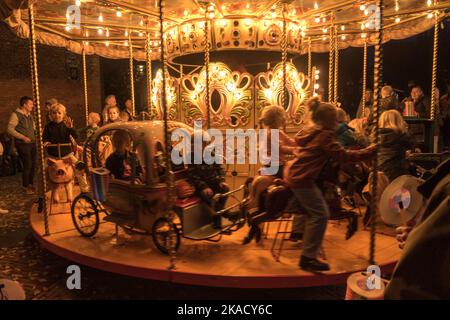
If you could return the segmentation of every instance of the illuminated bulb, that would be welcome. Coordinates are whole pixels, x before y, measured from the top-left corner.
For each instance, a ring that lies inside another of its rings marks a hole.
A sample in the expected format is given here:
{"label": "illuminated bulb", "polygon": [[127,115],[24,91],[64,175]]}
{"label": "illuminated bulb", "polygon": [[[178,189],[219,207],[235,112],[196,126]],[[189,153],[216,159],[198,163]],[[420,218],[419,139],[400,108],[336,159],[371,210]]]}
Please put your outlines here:
{"label": "illuminated bulb", "polygon": [[319,75],[315,75],[315,80],[319,80]]}
{"label": "illuminated bulb", "polygon": [[225,28],[227,25],[227,21],[226,20],[222,20],[221,24],[223,25],[221,26]]}
{"label": "illuminated bulb", "polygon": [[252,22],[253,21],[249,19],[245,19],[244,22],[245,26],[249,27],[250,25],[251,27]]}
{"label": "illuminated bulb", "polygon": [[101,28],[98,29],[98,34],[101,35],[103,34],[103,29]]}
{"label": "illuminated bulb", "polygon": [[109,42],[107,42],[109,41],[105,42],[105,46],[109,47],[107,46],[109,46]]}
{"label": "illuminated bulb", "polygon": [[85,35],[87,37],[89,37],[89,32],[90,31],[86,30]]}
{"label": "illuminated bulb", "polygon": [[296,9],[293,9],[292,14],[295,15],[296,15],[297,12]]}
{"label": "illuminated bulb", "polygon": [[432,6],[432,0],[427,0],[427,5],[428,7]]}
{"label": "illuminated bulb", "polygon": [[75,2],[76,6],[81,6],[81,1],[80,0],[76,0]]}
{"label": "illuminated bulb", "polygon": [[366,7],[363,3],[360,7],[361,12],[362,11],[366,10]]}
{"label": "illuminated bulb", "polygon": [[247,2],[246,7],[247,10],[250,9],[250,4],[248,3]]}
{"label": "illuminated bulb", "polygon": [[316,23],[319,23],[320,21],[320,17],[316,17],[315,20]]}
{"label": "illuminated bulb", "polygon": [[345,29],[345,25],[342,25],[341,28],[342,31],[346,30]]}
{"label": "illuminated bulb", "polygon": [[89,42],[88,41],[84,41],[85,46],[86,45],[89,45]]}
{"label": "illuminated bulb", "polygon": [[120,11],[116,11],[116,16],[120,18],[121,16],[122,18],[122,12]]}
{"label": "illuminated bulb", "polygon": [[317,97],[318,95],[315,91],[313,94],[313,97]]}
{"label": "illuminated bulb", "polygon": [[314,4],[314,8],[316,11],[319,7],[318,3],[316,1]]}
{"label": "illuminated bulb", "polygon": [[395,11],[398,12],[399,10],[399,6],[398,1],[396,1],[395,6]]}
{"label": "illuminated bulb", "polygon": [[366,38],[367,35],[364,33],[362,34],[361,35],[362,38]]}
{"label": "illuminated bulb", "polygon": [[70,31],[71,30],[70,26],[67,25],[65,28],[66,31]]}
{"label": "illuminated bulb", "polygon": [[326,21],[326,17],[323,17],[322,20],[323,23],[327,22]]}
{"label": "illuminated bulb", "polygon": [[323,36],[322,40],[323,38],[323,41],[326,41],[327,37],[325,36]]}
{"label": "illuminated bulb", "polygon": [[397,23],[399,23],[401,19],[398,17],[395,19],[396,24]]}
{"label": "illuminated bulb", "polygon": [[264,27],[267,27],[268,26],[268,22],[266,21],[264,21]]}
{"label": "illuminated bulb", "polygon": [[302,37],[305,37],[306,35],[305,31],[302,31],[301,34]]}
{"label": "illuminated bulb", "polygon": [[103,16],[100,12],[100,14],[98,18],[99,21],[102,22],[103,22]]}
{"label": "illuminated bulb", "polygon": [[213,19],[215,16],[215,12],[213,11],[211,11],[207,13],[207,17],[210,19]]}
{"label": "illuminated bulb", "polygon": [[235,98],[238,99],[242,98],[241,97],[241,93],[240,92],[236,92],[235,94]]}
{"label": "illuminated bulb", "polygon": [[144,23],[142,19],[141,18],[139,25],[142,26],[144,25]]}
{"label": "illuminated bulb", "polygon": [[346,36],[344,35],[342,35],[341,38],[342,40],[346,40]]}
{"label": "illuminated bulb", "polygon": [[128,41],[127,40],[124,42],[125,46],[128,46]]}
{"label": "illuminated bulb", "polygon": [[367,9],[364,10],[364,15],[367,16],[368,16],[369,12],[369,10]]}
{"label": "illuminated bulb", "polygon": [[106,37],[109,37],[109,29],[106,29]]}
{"label": "illuminated bulb", "polygon": [[186,8],[183,13],[185,15],[183,16],[188,16],[189,14],[189,12]]}
{"label": "illuminated bulb", "polygon": [[316,75],[320,74],[320,70],[318,69],[316,69],[315,72]]}
{"label": "illuminated bulb", "polygon": [[222,10],[225,10],[226,8],[225,4],[224,6],[223,4],[221,7]]}
{"label": "illuminated bulb", "polygon": [[319,87],[319,84],[316,83],[314,86],[314,87],[316,90],[319,89],[320,85]]}
{"label": "illuminated bulb", "polygon": [[125,36],[128,36],[129,32],[128,34],[128,30],[125,31]]}
{"label": "illuminated bulb", "polygon": [[327,33],[327,28],[323,28],[323,33]]}
{"label": "illuminated bulb", "polygon": [[274,9],[271,13],[272,20],[273,19],[277,18],[276,17],[276,13]]}
{"label": "illuminated bulb", "polygon": [[432,17],[433,19],[433,13],[429,12],[431,13],[428,13],[427,18],[431,19]]}
{"label": "illuminated bulb", "polygon": [[139,37],[142,37],[143,35],[143,33],[141,32],[139,32]]}
{"label": "illuminated bulb", "polygon": [[215,7],[214,9],[214,5],[210,4],[207,8],[208,11],[214,11]]}
{"label": "illuminated bulb", "polygon": [[362,23],[361,26],[361,30],[364,30],[365,28],[365,23]]}

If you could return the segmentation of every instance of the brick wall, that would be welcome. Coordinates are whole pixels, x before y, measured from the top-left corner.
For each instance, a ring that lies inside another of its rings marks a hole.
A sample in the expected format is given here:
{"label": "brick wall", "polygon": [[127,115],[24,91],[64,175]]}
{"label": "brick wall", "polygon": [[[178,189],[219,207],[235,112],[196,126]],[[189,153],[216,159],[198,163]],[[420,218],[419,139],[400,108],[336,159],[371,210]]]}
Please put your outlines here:
{"label": "brick wall", "polygon": [[[67,107],[68,113],[74,120],[75,127],[80,127],[85,124],[82,67],[82,59],[80,55],[73,54],[62,48],[38,45],[38,68],[41,106],[43,107],[46,100],[50,98],[55,98]],[[21,39],[16,37],[3,22],[0,22],[0,132],[5,131],[9,115],[18,105],[20,97],[25,95],[32,96],[32,90],[30,77],[29,54],[28,39]],[[100,69],[100,62],[98,56],[87,56],[89,107],[91,111],[100,111],[102,95]]]}

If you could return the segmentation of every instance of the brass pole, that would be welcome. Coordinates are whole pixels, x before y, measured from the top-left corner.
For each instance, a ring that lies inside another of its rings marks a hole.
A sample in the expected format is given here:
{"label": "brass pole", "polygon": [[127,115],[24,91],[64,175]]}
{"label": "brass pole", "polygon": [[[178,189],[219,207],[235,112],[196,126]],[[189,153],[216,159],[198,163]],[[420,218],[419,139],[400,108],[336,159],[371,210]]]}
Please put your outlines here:
{"label": "brass pole", "polygon": [[[383,71],[383,55],[382,40],[383,28],[382,30],[383,22],[383,10],[384,0],[377,0],[376,4],[378,7],[380,16],[376,18],[379,19],[379,25],[377,26],[377,30],[375,42],[374,55],[374,102],[373,111],[375,116],[374,119],[374,125],[375,129],[374,134],[374,139],[373,143],[378,146],[379,140],[379,127],[380,107],[381,91]],[[372,174],[372,193],[370,203],[371,224],[370,225],[370,240],[369,263],[371,265],[375,265],[375,232],[377,216],[377,209],[378,205],[377,202],[378,196],[377,198],[378,189],[377,191],[378,175],[378,148],[376,147],[373,161]]]}
{"label": "brass pole", "polygon": [[150,34],[151,33],[147,32],[146,37],[145,49],[146,55],[147,78],[146,80],[147,86],[147,107],[149,115],[153,114],[152,113],[152,64],[151,57],[150,52],[151,54],[150,43]]}
{"label": "brass pole", "polygon": [[308,47],[308,72],[308,76],[310,80],[311,80],[312,73],[311,75],[312,68],[312,58],[311,43],[311,39],[309,36]]}
{"label": "brass pole", "polygon": [[366,103],[366,99],[367,79],[367,37],[364,43],[363,60],[363,80],[362,87],[363,85],[362,92],[362,115],[360,116],[364,115],[364,112]]}
{"label": "brass pole", "polygon": [[37,124],[36,132],[37,152],[39,159],[39,179],[41,184],[40,193],[39,195],[42,200],[44,216],[44,226],[45,236],[50,235],[49,228],[48,214],[46,197],[47,189],[47,185],[44,172],[45,172],[44,162],[45,162],[44,150],[42,136],[42,123],[39,88],[39,81],[37,57],[36,38],[34,16],[34,8],[31,4],[28,11],[29,21],[29,35],[31,76],[33,95],[33,101],[35,105]]}
{"label": "brass pole", "polygon": [[205,13],[204,31],[205,37],[205,53],[204,57],[205,73],[206,77],[205,81],[206,85],[206,95],[205,99],[207,123],[206,127],[208,130],[211,126],[210,103],[210,80],[209,76],[210,54],[210,50],[209,27],[209,20],[206,15],[208,13]]}
{"label": "brass pole", "polygon": [[433,54],[432,76],[431,97],[430,117],[432,121],[433,120],[435,119],[435,113],[436,107],[439,102],[440,101],[436,101],[435,91],[436,91],[437,74],[438,58],[438,52],[439,30],[439,20],[437,12],[434,12],[435,21],[434,28]]}
{"label": "brass pole", "polygon": [[132,103],[132,115],[135,116],[135,100],[134,81],[134,70],[133,51],[131,39],[131,30],[130,30],[128,35],[129,57],[130,81],[130,92]]}
{"label": "brass pole", "polygon": [[283,21],[282,36],[281,40],[282,60],[282,72],[283,76],[282,81],[283,89],[282,87],[281,103],[284,110],[287,110],[288,107],[287,102],[286,88],[287,86],[287,25],[285,15],[285,13],[286,9],[284,4],[283,7],[282,11]]}
{"label": "brass pole", "polygon": [[328,89],[328,102],[333,102],[334,95],[333,92],[334,86],[333,88],[334,80],[334,57],[335,59],[334,52],[334,21],[333,23],[334,18],[332,16],[332,23],[330,27],[329,38],[330,36],[329,43],[329,68]]}
{"label": "brass pole", "polygon": [[338,94],[339,74],[339,43],[338,39],[336,26],[335,25],[334,36],[334,85],[334,98],[333,100],[336,104],[338,101]]}
{"label": "brass pole", "polygon": [[84,46],[83,45],[82,54],[83,74],[83,87],[84,95],[85,111],[86,121],[86,125],[88,125],[89,106],[88,105],[88,97],[87,78],[87,74],[86,59],[86,55]]}

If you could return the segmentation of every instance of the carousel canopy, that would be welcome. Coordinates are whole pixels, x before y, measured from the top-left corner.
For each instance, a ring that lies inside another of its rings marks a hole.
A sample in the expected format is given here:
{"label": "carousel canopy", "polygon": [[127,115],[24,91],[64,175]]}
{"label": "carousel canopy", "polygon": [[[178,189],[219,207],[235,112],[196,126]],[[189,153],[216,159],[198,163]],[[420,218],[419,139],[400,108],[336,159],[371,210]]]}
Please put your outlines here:
{"label": "carousel canopy", "polygon": [[[377,8],[374,1],[358,0],[296,0],[290,1],[268,0],[252,0],[242,1],[220,0],[209,1],[197,0],[166,0],[164,18],[164,47],[169,61],[184,55],[203,52],[205,48],[205,20],[210,21],[208,31],[212,51],[227,50],[281,51],[283,26],[286,22],[287,51],[299,54],[306,53],[310,44],[312,52],[325,52],[329,50],[330,29],[336,30],[339,41],[339,48],[346,48],[350,46],[362,46],[366,40],[369,45],[374,43],[377,21]],[[132,45],[135,59],[146,60],[145,50],[146,42],[151,52],[150,59],[159,59],[160,42],[158,4],[158,0],[130,0],[126,1],[112,0],[5,0],[0,3],[0,16],[17,36],[27,39],[29,32],[27,7],[34,3],[37,42],[43,44],[65,48],[76,53],[81,53],[84,47],[86,54],[96,54],[103,57],[116,59],[129,57],[129,45]],[[441,19],[449,15],[450,1],[422,0],[385,0],[383,12],[383,42],[407,38],[426,31],[434,25],[434,15]]]}

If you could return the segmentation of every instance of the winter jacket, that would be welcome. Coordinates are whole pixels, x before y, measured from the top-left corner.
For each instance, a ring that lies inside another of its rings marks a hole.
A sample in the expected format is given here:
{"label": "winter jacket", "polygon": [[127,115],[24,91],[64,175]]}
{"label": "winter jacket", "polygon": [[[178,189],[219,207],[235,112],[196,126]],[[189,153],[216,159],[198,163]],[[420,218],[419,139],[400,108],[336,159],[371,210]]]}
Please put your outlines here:
{"label": "winter jacket", "polygon": [[391,129],[385,128],[380,128],[379,132],[380,136],[380,142],[378,154],[378,162],[379,170],[383,172],[388,177],[389,181],[392,181],[399,176],[409,173],[408,168],[408,163],[406,159],[406,150],[413,148],[413,138],[406,133],[400,133]]}
{"label": "winter jacket", "polygon": [[[225,182],[225,173],[221,165],[216,163],[210,164],[206,164],[202,158],[202,164],[194,164],[194,152],[192,152],[191,157],[191,164],[188,165],[188,179],[190,183],[194,185],[197,191],[201,191],[207,188],[210,188],[214,190],[217,190],[221,182]],[[193,146],[191,150],[195,150]]]}
{"label": "winter jacket", "polygon": [[337,139],[340,144],[345,148],[347,148],[355,146],[358,144],[355,134],[354,129],[350,127],[345,123],[341,123],[338,128],[336,132]]}
{"label": "winter jacket", "polygon": [[336,139],[336,135],[335,131],[325,129],[313,128],[300,133],[294,138],[300,148],[296,155],[296,159],[292,160],[288,165],[286,179],[289,186],[293,188],[309,186],[313,185],[317,180],[325,164],[331,159],[341,163],[354,162],[370,158],[372,152],[370,149],[352,150],[347,150],[342,147]]}
{"label": "winter jacket", "polygon": [[395,268],[390,282],[385,291],[385,299],[450,299],[450,183],[450,160],[446,160],[438,169],[436,174],[419,186],[418,190],[428,201],[420,223],[412,230],[407,240],[401,257]]}

